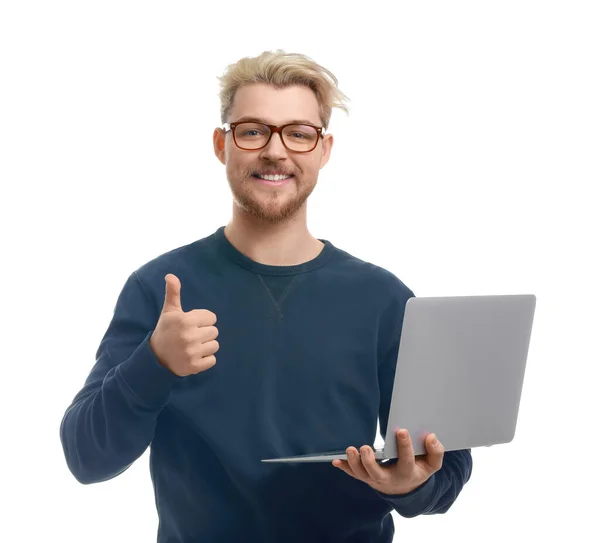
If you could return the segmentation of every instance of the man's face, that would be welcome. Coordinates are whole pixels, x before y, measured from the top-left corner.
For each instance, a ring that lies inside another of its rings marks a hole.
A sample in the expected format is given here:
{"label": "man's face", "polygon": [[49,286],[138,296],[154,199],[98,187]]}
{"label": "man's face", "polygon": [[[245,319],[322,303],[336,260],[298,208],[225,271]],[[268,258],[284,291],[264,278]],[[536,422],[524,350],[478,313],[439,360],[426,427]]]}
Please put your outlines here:
{"label": "man's face", "polygon": [[[245,212],[257,219],[273,224],[279,223],[293,216],[304,204],[316,185],[319,172],[329,159],[333,138],[330,134],[320,138],[316,148],[310,153],[296,153],[285,148],[279,135],[274,133],[265,148],[249,151],[240,149],[235,145],[231,131],[225,134],[222,129],[216,129],[213,137],[216,157],[226,166],[226,175],[236,204]],[[244,85],[237,92],[227,121],[235,122],[243,118],[250,118],[278,126],[300,120],[306,121],[317,127],[323,126],[319,114],[317,99],[311,90],[302,86],[297,86],[281,89],[265,84]],[[262,174],[282,174],[293,176],[280,184],[268,184],[255,176]]]}

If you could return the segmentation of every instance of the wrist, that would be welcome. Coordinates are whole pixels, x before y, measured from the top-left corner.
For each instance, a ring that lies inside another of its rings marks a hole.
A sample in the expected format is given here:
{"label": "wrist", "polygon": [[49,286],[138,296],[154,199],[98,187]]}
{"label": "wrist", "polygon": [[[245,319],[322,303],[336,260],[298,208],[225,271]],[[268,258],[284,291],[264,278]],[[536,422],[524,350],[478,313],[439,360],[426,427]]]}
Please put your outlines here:
{"label": "wrist", "polygon": [[401,487],[393,489],[387,492],[380,492],[383,494],[390,496],[398,497],[402,497],[410,494],[418,490],[424,486],[429,482],[430,477],[424,481],[419,482],[415,482],[409,485],[404,485]]}

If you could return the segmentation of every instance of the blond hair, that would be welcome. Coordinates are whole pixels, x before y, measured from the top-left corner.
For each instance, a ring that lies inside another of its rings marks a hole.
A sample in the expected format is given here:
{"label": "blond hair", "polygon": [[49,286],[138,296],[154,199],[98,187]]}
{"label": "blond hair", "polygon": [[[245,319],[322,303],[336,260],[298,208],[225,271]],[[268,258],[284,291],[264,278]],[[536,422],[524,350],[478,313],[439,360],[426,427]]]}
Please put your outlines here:
{"label": "blond hair", "polygon": [[221,122],[225,123],[232,106],[236,92],[243,85],[257,83],[267,83],[279,88],[300,85],[310,88],[316,96],[319,106],[319,112],[324,128],[328,128],[333,108],[337,108],[348,114],[349,110],[344,101],[350,101],[338,88],[338,81],[331,71],[318,64],[310,58],[304,55],[291,53],[286,53],[281,49],[274,52],[266,51],[256,57],[245,57],[227,67],[223,76],[218,77],[221,88],[219,95],[220,101]]}

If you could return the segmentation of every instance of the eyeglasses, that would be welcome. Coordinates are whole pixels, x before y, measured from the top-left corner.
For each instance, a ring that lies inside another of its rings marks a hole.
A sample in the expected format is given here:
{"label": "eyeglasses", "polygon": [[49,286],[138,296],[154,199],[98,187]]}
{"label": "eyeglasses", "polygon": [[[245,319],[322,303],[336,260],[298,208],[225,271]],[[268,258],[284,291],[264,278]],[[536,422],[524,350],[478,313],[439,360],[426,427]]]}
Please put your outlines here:
{"label": "eyeglasses", "polygon": [[316,148],[319,138],[323,136],[323,132],[324,128],[305,124],[287,124],[281,126],[269,125],[257,122],[236,122],[232,123],[224,123],[223,128],[227,131],[232,131],[234,141],[237,147],[243,150],[256,150],[264,148],[269,142],[274,132],[280,135],[283,145],[289,150],[294,152],[303,153],[311,152]]}

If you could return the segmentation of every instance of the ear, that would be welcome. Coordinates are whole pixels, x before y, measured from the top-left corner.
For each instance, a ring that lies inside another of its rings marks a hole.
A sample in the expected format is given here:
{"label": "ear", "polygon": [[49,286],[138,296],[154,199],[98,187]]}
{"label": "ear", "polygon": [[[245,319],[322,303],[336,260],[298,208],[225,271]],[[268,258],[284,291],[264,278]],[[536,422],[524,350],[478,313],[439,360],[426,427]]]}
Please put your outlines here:
{"label": "ear", "polygon": [[222,164],[226,165],[225,148],[225,140],[226,134],[223,129],[219,128],[215,128],[213,135],[213,143],[215,155],[219,159]]}
{"label": "ear", "polygon": [[332,148],[334,141],[333,135],[328,134],[324,136],[322,143],[322,152],[320,165],[320,169],[326,165],[329,160],[331,153]]}

